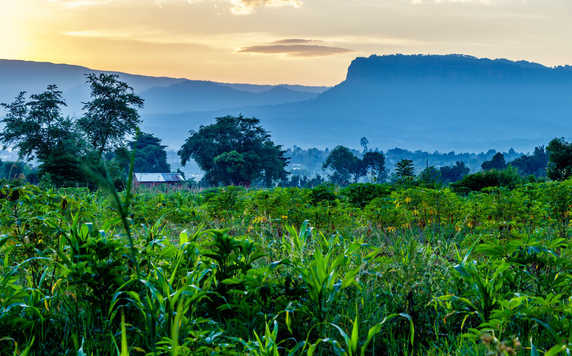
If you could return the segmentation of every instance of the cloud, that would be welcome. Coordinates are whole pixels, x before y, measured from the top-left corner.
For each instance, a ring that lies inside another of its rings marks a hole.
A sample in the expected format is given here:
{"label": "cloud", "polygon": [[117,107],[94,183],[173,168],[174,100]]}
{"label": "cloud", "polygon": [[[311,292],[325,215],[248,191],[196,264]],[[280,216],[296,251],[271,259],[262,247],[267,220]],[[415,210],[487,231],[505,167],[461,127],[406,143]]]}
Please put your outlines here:
{"label": "cloud", "polygon": [[437,4],[458,3],[473,3],[485,5],[492,5],[493,1],[494,0],[411,0],[411,3],[416,5],[421,4],[432,4],[430,3]]}
{"label": "cloud", "polygon": [[303,4],[302,0],[230,0],[231,6],[231,12],[236,15],[248,15],[254,12],[255,8],[266,7],[289,7],[300,8]]}
{"label": "cloud", "polygon": [[319,43],[323,43],[323,41],[316,40],[302,39],[282,39],[284,40],[280,40],[272,42],[272,44],[290,44],[288,45],[295,44],[307,44],[312,43],[314,44]]}
{"label": "cloud", "polygon": [[151,4],[161,7],[171,4],[180,3],[186,3],[190,5],[205,3],[213,3],[216,7],[219,3],[230,7],[230,12],[235,15],[248,15],[254,13],[257,8],[268,7],[287,7],[300,8],[303,4],[303,0],[48,0],[48,2],[62,5],[69,8],[74,8],[107,5],[112,3]]}
{"label": "cloud", "polygon": [[239,49],[239,52],[244,53],[267,54],[281,54],[298,57],[308,57],[325,56],[338,54],[352,52],[350,49],[326,45],[323,41],[310,40],[306,39],[284,39],[267,44],[250,46]]}
{"label": "cloud", "polygon": [[98,6],[110,4],[113,0],[49,0],[49,2],[62,4],[66,7],[74,8],[81,7],[94,6]]}

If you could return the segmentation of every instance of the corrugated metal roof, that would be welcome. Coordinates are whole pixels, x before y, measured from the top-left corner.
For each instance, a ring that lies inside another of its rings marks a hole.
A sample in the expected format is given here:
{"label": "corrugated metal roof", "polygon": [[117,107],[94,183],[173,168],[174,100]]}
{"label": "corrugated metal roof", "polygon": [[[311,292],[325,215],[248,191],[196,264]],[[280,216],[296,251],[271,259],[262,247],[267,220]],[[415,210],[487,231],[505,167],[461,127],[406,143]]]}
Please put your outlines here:
{"label": "corrugated metal roof", "polygon": [[136,181],[142,183],[146,182],[150,183],[167,182],[183,182],[184,180],[180,173],[134,173]]}

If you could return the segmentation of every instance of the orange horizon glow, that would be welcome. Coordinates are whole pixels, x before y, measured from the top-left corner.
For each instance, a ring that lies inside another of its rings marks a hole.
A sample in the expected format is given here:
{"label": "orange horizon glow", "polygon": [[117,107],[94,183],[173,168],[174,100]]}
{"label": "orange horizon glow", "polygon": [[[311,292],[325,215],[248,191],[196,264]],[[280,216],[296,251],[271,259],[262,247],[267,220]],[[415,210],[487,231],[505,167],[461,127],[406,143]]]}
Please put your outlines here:
{"label": "orange horizon glow", "polygon": [[564,0],[545,1],[537,0],[355,0],[63,0],[7,0],[0,3],[0,58],[71,64],[97,69],[155,76],[164,76],[237,83],[278,84],[335,85],[345,78],[347,67],[355,57],[374,54],[413,53],[434,54],[461,53],[482,57],[530,60],[551,66],[572,63],[572,47],[568,45],[572,34],[572,2]]}

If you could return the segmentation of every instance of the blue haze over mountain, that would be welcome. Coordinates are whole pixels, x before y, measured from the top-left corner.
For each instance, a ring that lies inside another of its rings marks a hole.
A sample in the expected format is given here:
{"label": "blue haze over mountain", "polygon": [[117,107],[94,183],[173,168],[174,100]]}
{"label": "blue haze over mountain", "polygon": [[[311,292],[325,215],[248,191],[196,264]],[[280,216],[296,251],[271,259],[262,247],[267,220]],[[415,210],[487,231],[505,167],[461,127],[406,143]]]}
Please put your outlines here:
{"label": "blue haze over mountain", "polygon": [[[218,110],[243,106],[251,106],[286,103],[314,98],[329,87],[316,87],[297,85],[267,85],[222,83],[163,77],[154,77],[115,72],[106,72],[118,74],[121,80],[125,81],[135,89],[136,93],[145,99],[145,108],[142,113],[144,117],[148,114],[177,113],[191,111]],[[33,93],[44,90],[48,84],[56,84],[64,93],[68,104],[67,115],[77,116],[81,115],[82,103],[89,99],[89,89],[86,84],[85,74],[93,72],[105,72],[94,70],[84,67],[71,65],[11,60],[0,60],[0,102],[9,102],[22,90]]]}
{"label": "blue haze over mountain", "polygon": [[[180,146],[190,130],[211,122],[216,116],[241,114],[258,117],[278,142],[286,146],[317,147],[332,147],[338,144],[358,147],[360,138],[366,135],[371,146],[386,149],[393,147],[448,151],[485,151],[491,148],[506,150],[511,147],[523,151],[531,151],[534,146],[544,144],[555,136],[570,136],[572,132],[572,66],[553,68],[534,63],[484,59],[460,55],[389,55],[355,59],[350,66],[345,80],[333,88],[312,87],[238,85],[167,78],[156,78],[121,74],[146,100],[146,108],[143,112],[144,129],[159,135],[172,149]],[[4,80],[0,83],[0,100],[11,100],[19,88],[36,85],[40,88],[51,82],[65,81],[72,90],[68,97],[88,95],[80,72],[88,72],[86,68],[70,66],[57,66],[51,75],[28,75],[25,69],[12,76],[7,90]],[[5,63],[0,61],[0,78],[4,79]]]}

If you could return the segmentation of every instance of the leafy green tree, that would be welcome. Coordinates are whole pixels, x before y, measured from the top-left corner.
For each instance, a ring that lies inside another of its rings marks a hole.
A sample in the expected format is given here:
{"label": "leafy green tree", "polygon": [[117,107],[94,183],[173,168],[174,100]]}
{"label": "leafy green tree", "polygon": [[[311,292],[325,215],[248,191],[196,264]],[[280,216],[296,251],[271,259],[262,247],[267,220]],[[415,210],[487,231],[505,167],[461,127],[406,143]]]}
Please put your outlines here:
{"label": "leafy green tree", "polygon": [[502,153],[499,152],[494,155],[490,161],[486,161],[482,163],[481,167],[484,171],[494,169],[498,170],[506,169],[507,165],[504,156]]}
{"label": "leafy green tree", "polygon": [[380,183],[386,180],[387,176],[387,171],[385,167],[385,157],[383,153],[379,152],[366,152],[362,158],[362,165],[366,166],[366,170],[374,177],[374,182]]}
{"label": "leafy green tree", "polygon": [[546,149],[549,156],[549,161],[547,169],[547,174],[550,179],[555,180],[565,180],[572,176],[572,142],[568,143],[564,138],[554,138],[549,144]]}
{"label": "leafy green tree", "polygon": [[461,179],[469,173],[470,170],[463,162],[457,161],[455,165],[449,166],[440,167],[440,173],[442,182],[446,184],[449,183],[455,182]]}
{"label": "leafy green tree", "polygon": [[219,176],[223,185],[249,185],[250,180],[249,165],[245,159],[245,155],[233,150],[233,151],[223,153],[214,158],[216,175]]}
{"label": "leafy green tree", "polygon": [[365,175],[366,169],[358,158],[351,152],[349,148],[342,146],[338,146],[332,150],[323,165],[323,169],[331,168],[333,172],[329,179],[334,183],[340,185],[348,185],[352,176],[353,176],[355,183],[361,176]]}
{"label": "leafy green tree", "polygon": [[84,103],[83,108],[85,112],[82,118],[78,121],[78,125],[87,138],[93,149],[97,151],[100,155],[122,145],[126,136],[135,133],[140,121],[138,109],[143,107],[143,99],[134,94],[133,88],[118,79],[118,75],[101,73],[100,74],[90,73],[86,78],[91,90],[91,101]]}
{"label": "leafy green tree", "polygon": [[178,152],[183,166],[190,159],[194,159],[205,172],[205,180],[209,183],[214,185],[223,184],[243,185],[247,186],[260,179],[265,186],[271,186],[274,182],[285,178],[287,174],[285,170],[288,161],[281,146],[273,143],[270,134],[260,125],[260,121],[255,118],[226,116],[217,118],[214,124],[200,127],[198,131],[191,131],[191,135],[186,140],[184,144]]}
{"label": "leafy green tree", "polygon": [[48,173],[50,183],[58,187],[67,186],[83,186],[87,184],[87,180],[82,169],[82,162],[78,156],[71,149],[71,147],[60,148],[54,151],[39,165],[39,171],[42,173]]}
{"label": "leafy green tree", "polygon": [[82,152],[82,143],[71,120],[63,117],[61,110],[66,105],[61,91],[54,85],[49,85],[45,91],[39,94],[32,94],[28,100],[22,91],[11,104],[1,104],[8,114],[0,121],[4,124],[4,129],[0,134],[0,140],[5,146],[10,145],[17,150],[20,158],[37,159],[40,163],[40,174],[50,174],[56,185],[75,185],[81,175],[79,171],[80,159]]}
{"label": "leafy green tree", "polygon": [[541,147],[536,147],[533,154],[529,156],[525,155],[518,158],[509,163],[512,166],[518,169],[519,172],[523,175],[533,175],[537,177],[542,177],[546,176],[546,169],[548,162],[548,155],[545,150],[543,146],[539,146]]}
{"label": "leafy green tree", "polygon": [[[129,143],[128,146],[131,150],[135,150],[134,165],[134,172],[157,173],[163,173],[170,172],[170,166],[167,161],[167,157],[166,146],[161,144],[161,139],[151,134],[138,131],[134,140]],[[125,147],[121,147],[116,151],[115,156],[125,171],[129,168],[131,157],[130,151]]]}
{"label": "leafy green tree", "polygon": [[419,174],[419,182],[425,186],[430,187],[435,187],[441,184],[442,179],[440,171],[433,166],[430,166],[426,168]]}
{"label": "leafy green tree", "polygon": [[414,177],[414,168],[413,161],[408,159],[403,159],[396,164],[396,169],[395,174],[398,180],[405,180],[410,179]]}

